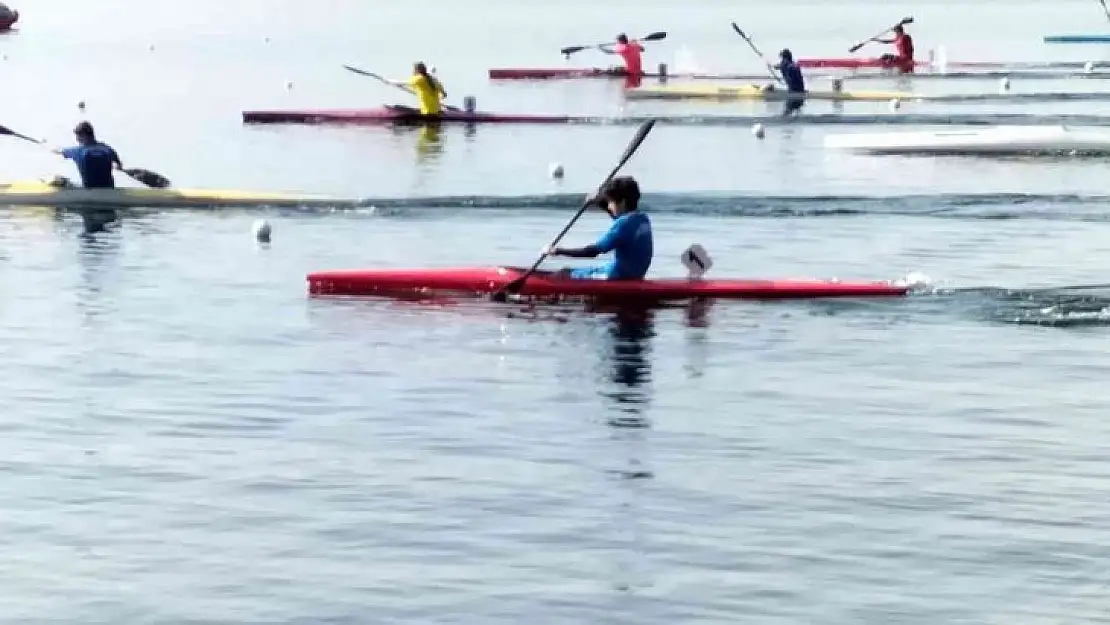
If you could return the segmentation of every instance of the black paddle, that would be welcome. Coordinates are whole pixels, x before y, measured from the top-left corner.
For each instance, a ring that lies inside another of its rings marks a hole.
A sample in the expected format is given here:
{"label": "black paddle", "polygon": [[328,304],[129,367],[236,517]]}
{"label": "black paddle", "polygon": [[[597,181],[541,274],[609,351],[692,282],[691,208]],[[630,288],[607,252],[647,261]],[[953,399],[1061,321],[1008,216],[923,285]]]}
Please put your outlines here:
{"label": "black paddle", "polygon": [[1110,10],[1107,6],[1106,0],[1099,0],[1099,1],[1108,20],[1110,20]]}
{"label": "black paddle", "polygon": [[736,22],[732,22],[731,24],[734,31],[743,38],[752,49],[760,58],[764,63],[768,69],[772,78],[781,83],[785,84],[784,78],[783,80],[774,69],[773,65],[769,62],[763,54],[757,47],[749,36],[738,26]]}
{"label": "black paddle", "polygon": [[[156,188],[166,188],[170,186],[170,181],[160,174],[143,168],[126,168],[121,171],[133,179],[149,187]],[[49,147],[42,141],[14,131],[4,126],[0,125],[0,135],[9,135],[35,144],[44,147]]]}
{"label": "black paddle", "polygon": [[[383,83],[400,89],[410,94],[414,92],[407,86],[399,84],[375,73],[348,65],[343,65],[344,68],[354,73],[375,79]],[[462,111],[457,107],[444,104],[444,108],[451,111]]]}
{"label": "black paddle", "polygon": [[[602,45],[608,44],[613,42],[606,42],[592,45],[584,45],[565,47],[561,49],[561,53],[566,57],[583,50],[590,49],[594,49]],[[663,31],[651,33],[637,40],[641,42],[658,41],[666,38],[667,33]]]}
{"label": "black paddle", "polygon": [[856,52],[868,43],[874,41],[879,37],[891,31],[898,26],[903,26],[914,22],[914,18],[910,15],[909,17],[905,17],[899,22],[897,24],[886,29],[868,39],[858,43],[849,49],[849,53],[854,53]]}
{"label": "black paddle", "polygon": [[[596,194],[590,196],[557,236],[552,241],[534,264],[521,276],[511,282],[502,289],[490,296],[494,301],[505,301],[509,293],[518,293],[528,279],[538,268],[549,255],[549,250],[558,244],[565,235],[588,208],[596,203]],[[599,187],[599,193],[609,183],[636,152],[656,123],[656,119],[650,119],[643,123],[623,153],[619,161]]]}

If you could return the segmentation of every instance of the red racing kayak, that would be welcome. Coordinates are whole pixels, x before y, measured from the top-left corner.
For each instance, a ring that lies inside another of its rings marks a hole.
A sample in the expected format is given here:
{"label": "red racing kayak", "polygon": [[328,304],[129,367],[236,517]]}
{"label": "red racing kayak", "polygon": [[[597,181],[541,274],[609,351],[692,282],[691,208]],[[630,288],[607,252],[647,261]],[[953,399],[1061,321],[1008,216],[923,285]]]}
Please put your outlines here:
{"label": "red racing kayak", "polygon": [[557,115],[501,114],[479,112],[451,111],[445,110],[439,116],[431,117],[385,107],[368,109],[330,110],[247,111],[242,113],[243,123],[298,124],[358,124],[369,125],[403,123],[423,124],[442,123],[490,123],[545,124],[566,123],[580,120],[571,116]]}
{"label": "red racing kayak", "polygon": [[[570,279],[551,272],[536,272],[525,281],[519,293],[526,296],[562,296],[624,301],[678,301],[698,298],[715,299],[793,299],[847,297],[893,297],[905,295],[910,288],[885,282],[844,282],[828,280],[769,280],[691,279],[683,278],[616,281]],[[335,270],[310,273],[307,277],[310,294],[340,296],[395,296],[430,295],[435,293],[488,294],[498,292],[525,273],[526,269],[517,267],[483,267],[478,268],[370,270]]]}

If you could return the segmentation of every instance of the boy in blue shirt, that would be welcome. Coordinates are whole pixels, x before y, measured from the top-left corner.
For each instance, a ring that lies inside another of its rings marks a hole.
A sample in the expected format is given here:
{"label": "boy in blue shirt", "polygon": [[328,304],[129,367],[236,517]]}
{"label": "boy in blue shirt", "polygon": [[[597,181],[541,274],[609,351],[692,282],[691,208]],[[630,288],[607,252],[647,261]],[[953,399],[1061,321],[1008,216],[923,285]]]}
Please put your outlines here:
{"label": "boy in blue shirt", "polygon": [[580,248],[553,248],[550,255],[578,258],[593,258],[601,254],[613,252],[613,259],[605,265],[568,270],[569,276],[576,279],[633,280],[643,279],[649,269],[653,254],[653,239],[650,218],[638,210],[640,195],[638,184],[632,177],[616,177],[598,195],[597,202],[615,219],[610,228],[596,243]]}
{"label": "boy in blue shirt", "polygon": [[122,170],[122,164],[118,155],[112,147],[97,141],[93,127],[88,121],[80,123],[74,130],[75,135],[78,142],[77,146],[55,151],[66,158],[74,161],[78,168],[84,188],[114,188],[113,166]]}

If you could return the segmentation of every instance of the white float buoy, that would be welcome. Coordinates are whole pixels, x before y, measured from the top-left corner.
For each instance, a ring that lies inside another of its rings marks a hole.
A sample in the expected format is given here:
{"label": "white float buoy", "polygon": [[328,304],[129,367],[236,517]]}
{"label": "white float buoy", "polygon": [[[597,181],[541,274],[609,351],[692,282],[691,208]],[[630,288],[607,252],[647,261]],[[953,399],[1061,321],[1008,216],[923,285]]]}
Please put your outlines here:
{"label": "white float buoy", "polygon": [[765,129],[762,123],[755,123],[752,128],[751,131],[754,137],[758,139],[763,139],[765,136]]}
{"label": "white float buoy", "polygon": [[1002,77],[1000,84],[1000,91],[1004,92],[1010,90],[1011,83],[1009,77]]}
{"label": "white float buoy", "polygon": [[553,163],[550,165],[549,172],[550,176],[555,179],[562,179],[565,173],[564,168],[561,164],[557,163]]}
{"label": "white float buoy", "polygon": [[264,38],[264,43],[270,43],[271,39],[268,36]]}
{"label": "white float buoy", "polygon": [[253,229],[256,240],[261,243],[269,243],[271,239],[272,229],[268,221],[264,219],[259,219],[253,225]]}
{"label": "white float buoy", "polygon": [[889,103],[889,108],[892,110],[898,110],[901,104],[899,98],[892,98]]}
{"label": "white float buoy", "polygon": [[292,90],[293,86],[293,82],[291,81],[286,81],[285,86],[286,90]]}
{"label": "white float buoy", "polygon": [[86,107],[86,103],[83,101],[79,101],[77,105],[78,109],[84,111]]}
{"label": "white float buoy", "polygon": [[154,44],[150,44],[149,46],[149,50],[152,51],[156,50],[155,49],[155,45]]}
{"label": "white float buoy", "polygon": [[1084,66],[1084,70],[1086,73],[1090,73],[1094,71],[1095,67],[1095,66],[1094,62],[1088,61]]}

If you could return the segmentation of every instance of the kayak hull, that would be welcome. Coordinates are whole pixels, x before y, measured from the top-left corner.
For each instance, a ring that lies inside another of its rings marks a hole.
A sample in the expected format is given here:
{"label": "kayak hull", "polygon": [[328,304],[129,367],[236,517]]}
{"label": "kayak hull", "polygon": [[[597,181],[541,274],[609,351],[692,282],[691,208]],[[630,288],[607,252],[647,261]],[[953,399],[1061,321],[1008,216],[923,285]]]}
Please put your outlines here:
{"label": "kayak hull", "polygon": [[440,116],[432,117],[397,110],[386,107],[369,109],[336,109],[272,111],[247,111],[242,113],[243,123],[278,124],[352,124],[371,125],[394,124],[416,124],[431,125],[445,123],[460,123],[467,124],[490,123],[529,124],[567,123],[575,120],[571,117],[554,115],[499,114],[479,112],[468,113],[463,111],[443,111]]}
{"label": "kayak hull", "polygon": [[1067,34],[1063,35],[1052,35],[1043,37],[1043,42],[1047,44],[1074,44],[1097,43],[1105,43],[1110,42],[1110,34]]}
{"label": "kayak hull", "polygon": [[[551,272],[537,272],[526,280],[519,292],[521,296],[590,298],[611,301],[665,302],[704,298],[711,299],[797,299],[843,297],[891,297],[906,295],[908,288],[881,282],[847,282],[812,280],[715,280],[661,279],[618,281],[570,279]],[[309,293],[316,296],[409,296],[420,294],[452,293],[478,295],[498,292],[526,273],[526,269],[515,267],[487,267],[481,268],[395,270],[335,270],[310,273],[307,277]]]}
{"label": "kayak hull", "polygon": [[[722,86],[671,85],[633,88],[625,90],[625,94],[628,99],[649,99],[680,100],[693,99],[782,101],[790,99],[800,99],[799,95],[780,90],[765,91],[758,85]],[[850,101],[888,101],[894,99],[909,99],[914,97],[912,93],[895,91],[828,91],[806,91],[805,100]]]}
{"label": "kayak hull", "polygon": [[172,189],[126,188],[105,189],[57,188],[43,181],[27,181],[29,182],[0,183],[0,205],[13,206],[69,206],[110,208],[131,207],[176,208],[230,207],[291,207],[334,206],[350,202],[321,196],[211,189]]}
{"label": "kayak hull", "polygon": [[976,155],[1026,155],[1035,154],[1058,155],[1110,155],[1110,130],[1093,128],[1074,129],[1063,126],[1047,127],[1002,126],[982,130],[832,135],[825,138],[825,148],[869,154]]}

